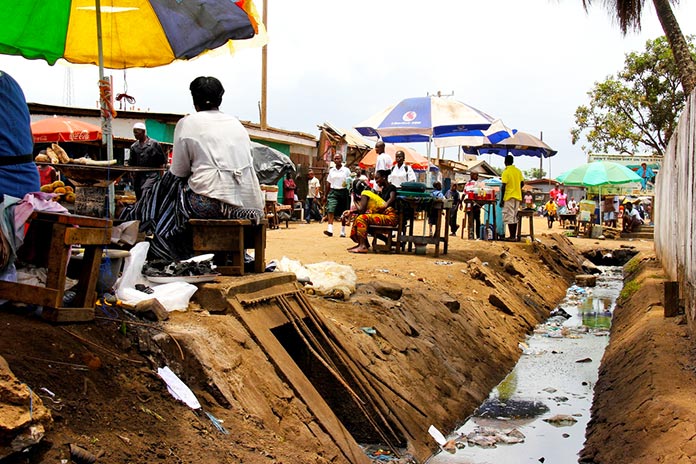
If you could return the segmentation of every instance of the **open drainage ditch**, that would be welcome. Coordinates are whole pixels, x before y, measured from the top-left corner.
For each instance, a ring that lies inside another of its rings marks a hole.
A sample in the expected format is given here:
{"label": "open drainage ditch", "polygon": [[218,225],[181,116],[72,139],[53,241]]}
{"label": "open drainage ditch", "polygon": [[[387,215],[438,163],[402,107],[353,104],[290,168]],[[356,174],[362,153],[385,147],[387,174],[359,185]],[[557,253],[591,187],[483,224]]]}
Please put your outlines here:
{"label": "open drainage ditch", "polygon": [[[523,354],[515,368],[491,393],[488,398],[461,427],[449,436],[450,442],[445,446],[450,452],[443,451],[427,460],[429,464],[537,463],[541,462],[568,463],[575,462],[584,442],[585,429],[590,416],[594,386],[598,376],[598,367],[607,344],[613,309],[623,285],[623,268],[615,266],[600,266],[596,287],[589,288],[573,286],[568,289],[566,297],[546,322],[539,325],[525,343],[519,344]],[[631,250],[613,263],[623,264],[636,253]],[[598,254],[603,260],[616,259],[613,253]]]}

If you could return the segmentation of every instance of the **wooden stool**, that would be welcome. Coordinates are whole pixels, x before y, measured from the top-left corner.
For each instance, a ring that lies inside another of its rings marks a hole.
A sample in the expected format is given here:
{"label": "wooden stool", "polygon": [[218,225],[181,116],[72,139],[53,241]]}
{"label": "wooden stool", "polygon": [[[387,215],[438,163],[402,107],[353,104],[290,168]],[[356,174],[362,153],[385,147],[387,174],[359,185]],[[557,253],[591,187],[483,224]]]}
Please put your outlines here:
{"label": "wooden stool", "polygon": [[[102,249],[110,243],[112,224],[111,220],[83,216],[42,212],[34,212],[31,217],[30,234],[33,227],[36,232],[51,234],[47,249],[47,279],[45,287],[10,282],[0,281],[0,298],[12,301],[43,306],[42,317],[50,321],[61,322],[89,321],[94,319],[94,305],[97,299],[96,288],[102,256]],[[71,307],[65,307],[63,302],[67,265],[71,246],[78,244],[85,249],[82,268],[77,285],[74,289],[76,296],[71,303]],[[40,242],[36,247],[42,247]]]}
{"label": "wooden stool", "polygon": [[211,252],[215,255],[213,262],[218,266],[217,270],[223,275],[244,275],[244,265],[245,249],[254,248],[254,273],[261,273],[265,271],[265,250],[267,221],[263,219],[259,225],[253,225],[250,220],[217,219],[190,219],[188,223],[192,226],[193,238],[193,249],[195,255]]}
{"label": "wooden stool", "polygon": [[529,237],[534,241],[534,234],[533,219],[535,214],[535,210],[529,209],[523,209],[518,211],[517,216],[518,221],[517,232],[517,238],[519,241],[523,233],[521,233],[523,218],[529,218]]}
{"label": "wooden stool", "polygon": [[377,240],[379,235],[384,236],[386,239],[385,251],[390,252],[394,248],[397,253],[399,252],[398,246],[396,246],[394,234],[398,233],[398,227],[390,226],[386,226],[370,225],[368,228],[368,234],[373,236],[372,245],[373,251],[377,252]]}

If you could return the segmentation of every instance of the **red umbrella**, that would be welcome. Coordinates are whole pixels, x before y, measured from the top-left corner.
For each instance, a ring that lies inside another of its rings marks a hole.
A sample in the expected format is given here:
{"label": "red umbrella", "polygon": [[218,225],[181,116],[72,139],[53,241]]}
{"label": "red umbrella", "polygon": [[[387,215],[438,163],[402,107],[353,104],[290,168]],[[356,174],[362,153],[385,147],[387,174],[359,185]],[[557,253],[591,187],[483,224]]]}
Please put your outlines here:
{"label": "red umbrella", "polygon": [[[385,144],[385,152],[391,157],[393,162],[395,162],[395,153],[400,150],[404,152],[405,158],[405,164],[410,165],[413,169],[420,170],[426,170],[429,164],[427,158],[413,150],[409,148],[392,144]],[[375,167],[377,156],[375,149],[371,149],[360,161],[359,166],[364,169]]]}
{"label": "red umbrella", "polygon": [[68,142],[75,142],[96,141],[101,140],[102,136],[101,128],[99,126],[78,120],[73,120],[56,116],[31,123],[31,129],[35,143]]}

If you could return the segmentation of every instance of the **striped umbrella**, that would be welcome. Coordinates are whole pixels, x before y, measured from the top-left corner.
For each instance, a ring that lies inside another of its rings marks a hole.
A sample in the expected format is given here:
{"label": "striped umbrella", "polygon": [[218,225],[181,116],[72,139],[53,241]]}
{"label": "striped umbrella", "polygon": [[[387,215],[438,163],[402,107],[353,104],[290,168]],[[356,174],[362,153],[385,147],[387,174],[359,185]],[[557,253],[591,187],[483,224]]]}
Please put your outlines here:
{"label": "striped umbrella", "polygon": [[[72,63],[99,65],[112,69],[162,66],[178,59],[189,59],[227,44],[231,40],[251,39],[259,32],[260,21],[252,0],[209,0],[0,0],[0,15],[3,19],[0,29],[0,54],[20,55],[28,59],[42,59],[53,65],[60,57]],[[99,60],[103,55],[103,65]]]}

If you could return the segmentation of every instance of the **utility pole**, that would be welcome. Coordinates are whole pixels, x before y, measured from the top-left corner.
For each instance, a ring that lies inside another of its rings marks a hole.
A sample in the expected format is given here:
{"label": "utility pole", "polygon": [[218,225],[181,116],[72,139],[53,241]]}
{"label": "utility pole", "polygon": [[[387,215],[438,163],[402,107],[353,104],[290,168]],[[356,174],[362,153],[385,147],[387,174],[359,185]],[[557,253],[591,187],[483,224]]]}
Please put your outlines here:
{"label": "utility pole", "polygon": [[[267,43],[262,48],[262,65],[261,88],[261,97],[260,120],[260,126],[261,130],[266,130],[268,126],[267,125]],[[263,0],[263,22],[268,32],[268,0]]]}

